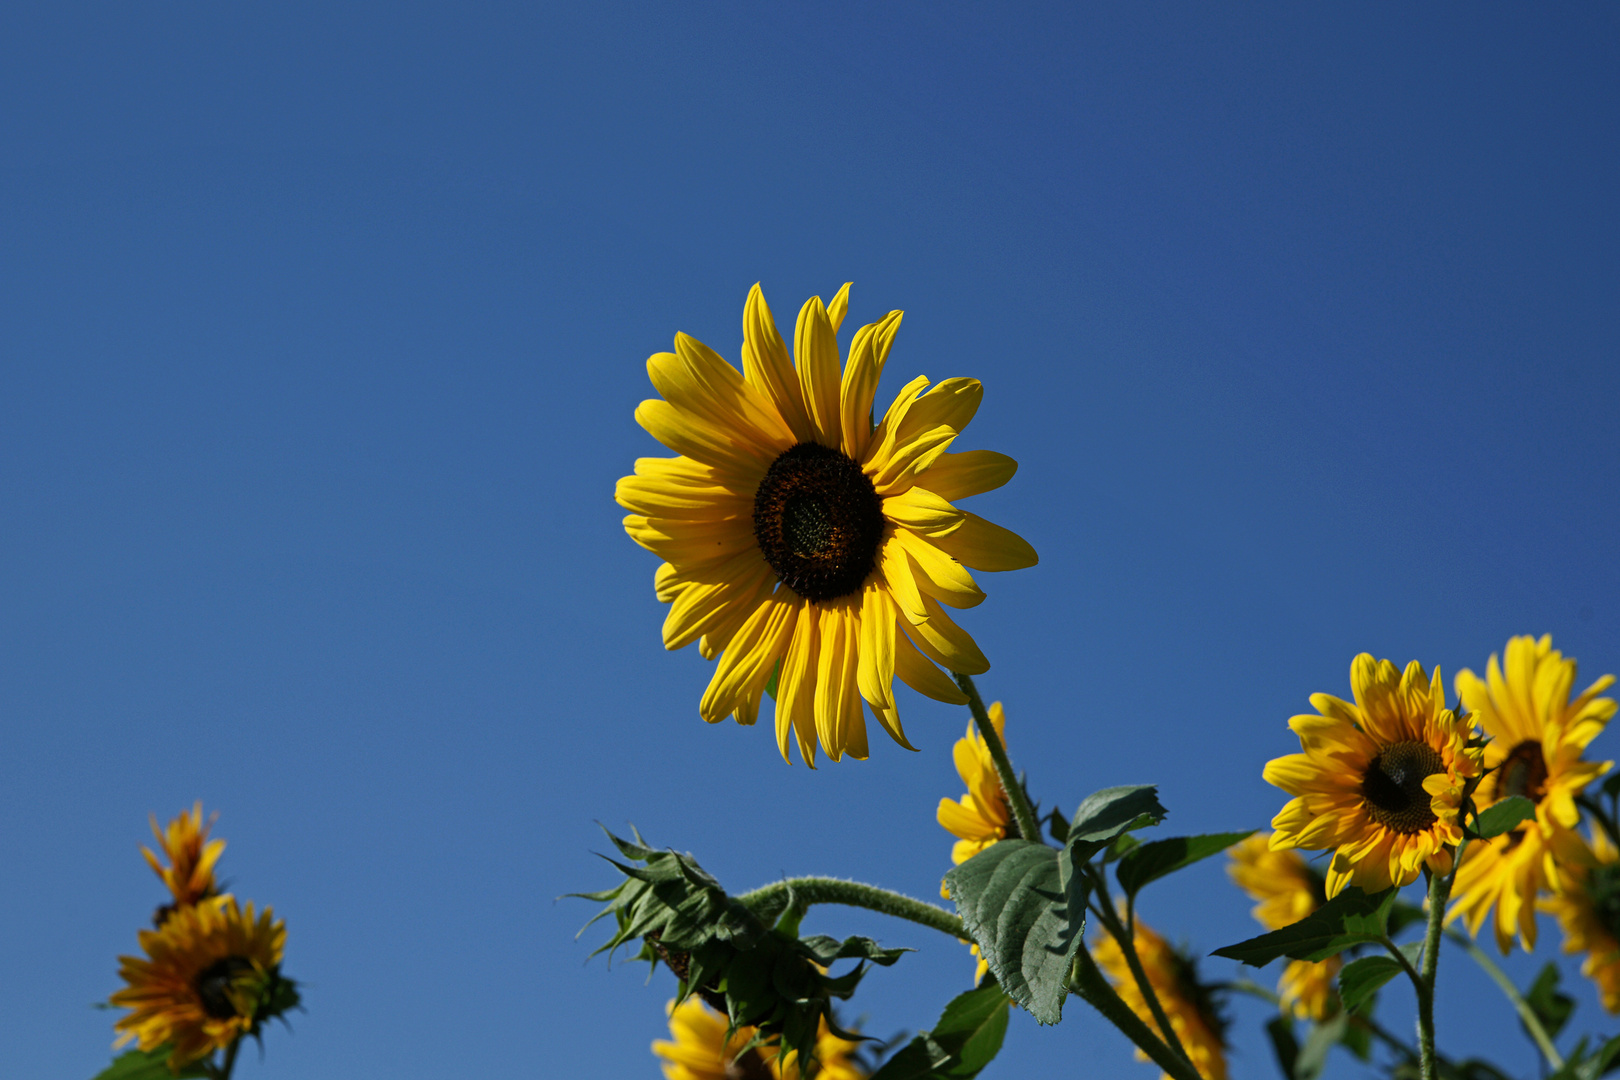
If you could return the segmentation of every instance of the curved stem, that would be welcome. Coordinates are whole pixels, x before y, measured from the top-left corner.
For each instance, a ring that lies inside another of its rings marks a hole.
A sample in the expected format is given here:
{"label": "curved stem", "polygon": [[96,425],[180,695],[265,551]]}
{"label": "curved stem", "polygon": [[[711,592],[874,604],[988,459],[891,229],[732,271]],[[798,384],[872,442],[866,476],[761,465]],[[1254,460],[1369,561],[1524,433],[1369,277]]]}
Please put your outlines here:
{"label": "curved stem", "polygon": [[1445,936],[1463,948],[1500,988],[1510,1001],[1544,1057],[1554,1071],[1561,1069],[1565,1063],[1536,1014],[1508,977],[1484,950],[1465,935],[1455,930],[1446,930]]}
{"label": "curved stem", "polygon": [[1124,1002],[1098,969],[1087,949],[1082,944],[1071,973],[1070,990],[1089,1003],[1174,1080],[1202,1080],[1197,1070],[1183,1057],[1173,1052]]}
{"label": "curved stem", "polygon": [[1412,982],[1415,988],[1420,988],[1422,984],[1422,977],[1418,970],[1414,968],[1406,956],[1392,939],[1386,934],[1378,941],[1400,966]]}
{"label": "curved stem", "polygon": [[794,904],[806,908],[814,904],[833,903],[872,910],[934,929],[958,939],[967,937],[960,918],[942,907],[889,890],[859,882],[833,878],[812,876],[783,879],[742,895],[736,898],[751,909],[765,908],[779,910],[786,908],[790,894]]}
{"label": "curved stem", "polygon": [[1003,790],[1006,795],[1021,837],[1026,840],[1038,843],[1043,842],[1039,825],[1023,787],[1019,784],[1004,746],[989,717],[983,701],[971,677],[961,673],[953,673],[957,683],[969,700],[968,704],[978,730],[988,748]]}
{"label": "curved stem", "polygon": [[1167,1045],[1182,1057],[1190,1060],[1173,1027],[1141,962],[1134,943],[1134,905],[1132,899],[1127,899],[1127,919],[1123,926],[1100,872],[1090,867],[1095,882],[1094,893],[1100,901],[1096,909],[1107,930],[1119,946],[1135,981],[1154,1018]]}

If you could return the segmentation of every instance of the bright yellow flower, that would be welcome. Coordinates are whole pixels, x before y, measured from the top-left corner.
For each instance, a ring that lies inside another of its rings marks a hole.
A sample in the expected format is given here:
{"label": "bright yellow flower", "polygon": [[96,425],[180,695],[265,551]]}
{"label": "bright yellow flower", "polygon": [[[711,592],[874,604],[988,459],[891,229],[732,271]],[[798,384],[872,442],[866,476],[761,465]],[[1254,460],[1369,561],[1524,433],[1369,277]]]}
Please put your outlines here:
{"label": "bright yellow flower", "polygon": [[173,897],[172,903],[159,909],[157,921],[162,922],[174,908],[192,905],[218,894],[213,869],[225,847],[224,839],[208,839],[213,820],[203,822],[201,804],[199,800],[190,811],[183,811],[161,832],[154,814],[150,826],[169,864],[165,866],[151,849],[143,847],[142,852],[151,867],[169,889]]}
{"label": "bright yellow flower", "polygon": [[[1195,963],[1169,945],[1139,920],[1135,923],[1135,950],[1150,983],[1177,1036],[1203,1080],[1227,1080],[1223,1021],[1214,1006],[1211,990],[1198,981]],[[1126,1004],[1156,1033],[1160,1033],[1156,1020],[1129,967],[1124,954],[1112,936],[1102,935],[1092,943],[1093,957]],[[1139,1048],[1135,1055],[1140,1062],[1150,1060]]]}
{"label": "bright yellow flower", "polygon": [[629,536],[665,561],[655,576],[657,597],[672,605],[662,631],[667,649],[698,642],[703,657],[720,660],[699,708],[704,720],[752,724],[774,676],[776,736],[785,760],[794,740],[805,763],[813,765],[818,745],[832,758],[868,756],[863,699],[889,735],[908,748],[891,690],[894,675],[925,695],[960,705],[966,698],[942,670],[978,674],[990,664],[944,609],[972,607],[985,598],[966,568],[997,572],[1034,565],[1036,552],[1017,535],[954,507],[951,501],[999,487],[1016,471],[1013,459],[988,451],[946,452],[976,411],[983,391],[978,380],[952,377],[931,388],[923,376],[906,385],[877,425],[871,423],[874,393],[902,316],[898,310],[856,332],[842,373],[836,334],[848,307],[848,284],[827,308],[814,296],[800,310],[793,362],[756,284],[745,303],[742,372],[686,334],[676,334],[674,353],[655,353],[647,363],[652,383],[663,398],[641,402],[635,419],[679,458],[642,458],[615,489]]}
{"label": "bright yellow flower", "polygon": [[1484,765],[1488,771],[1473,797],[1481,810],[1510,795],[1522,795],[1537,803],[1536,820],[1488,842],[1469,845],[1455,885],[1455,901],[1447,920],[1463,917],[1471,934],[1476,937],[1489,911],[1496,910],[1495,938],[1502,953],[1508,953],[1515,928],[1527,953],[1536,943],[1535,897],[1545,889],[1559,890],[1562,872],[1587,852],[1574,831],[1580,820],[1575,800],[1592,780],[1608,771],[1614,763],[1585,761],[1580,755],[1616,712],[1615,699],[1596,696],[1615,681],[1605,674],[1578,696],[1573,696],[1577,664],[1552,648],[1550,634],[1538,640],[1526,635],[1509,639],[1502,664],[1492,654],[1484,681],[1465,668],[1455,679],[1459,698],[1492,740],[1485,750]]}
{"label": "bright yellow flower", "polygon": [[1473,725],[1447,708],[1439,668],[1431,678],[1415,660],[1402,673],[1391,663],[1364,653],[1356,657],[1350,670],[1354,704],[1327,694],[1313,694],[1310,701],[1320,715],[1296,715],[1288,723],[1300,738],[1304,752],[1271,760],[1264,769],[1264,780],[1295,796],[1274,818],[1270,848],[1336,849],[1326,875],[1326,893],[1332,897],[1350,883],[1372,893],[1414,881],[1424,864],[1440,874],[1451,871],[1454,846],[1463,838],[1457,814],[1468,782],[1481,774],[1480,748],[1468,746]]}
{"label": "bright yellow flower", "polygon": [[[953,846],[951,856],[954,863],[959,865],[1016,830],[1009,808],[986,743],[970,720],[966,735],[955,743],[953,754],[956,769],[968,790],[959,801],[941,797],[937,810],[937,823],[959,838]],[[996,733],[1004,739],[1005,714],[1002,704],[996,701],[989,708],[988,712]]]}
{"label": "bright yellow flower", "polygon": [[[1254,917],[1269,930],[1277,930],[1304,919],[1325,902],[1324,883],[1296,851],[1271,851],[1268,834],[1256,833],[1229,849],[1228,873],[1242,889],[1259,902],[1253,910]],[[1280,978],[1279,991],[1283,1006],[1300,1018],[1320,1022],[1334,1009],[1333,981],[1343,963],[1337,955],[1321,962],[1290,961]]]}
{"label": "bright yellow flower", "polygon": [[255,1031],[268,988],[277,980],[286,936],[284,923],[274,919],[268,906],[258,915],[250,902],[244,910],[228,895],[174,910],[158,929],[140,931],[139,942],[145,957],[120,957],[120,975],[128,985],[111,996],[111,1004],[133,1010],[114,1025],[121,1034],[118,1046],[134,1038],[144,1052],[172,1043],[169,1065],[175,1070]]}
{"label": "bright yellow flower", "polygon": [[[752,1027],[741,1028],[727,1041],[727,1019],[694,996],[677,1005],[672,1000],[668,1006],[672,1040],[654,1040],[652,1050],[662,1061],[662,1069],[667,1080],[802,1080],[795,1053],[790,1050],[782,1063],[778,1061],[776,1047],[756,1046],[738,1055],[756,1033]],[[816,1048],[817,1080],[865,1080],[867,1073],[853,1056],[858,1044],[834,1035],[823,1017]]]}
{"label": "bright yellow flower", "polygon": [[1611,1014],[1620,1013],[1620,853],[1600,829],[1595,834],[1587,859],[1566,866],[1564,892],[1541,900],[1542,908],[1556,916],[1564,933],[1563,951],[1568,954],[1587,953],[1581,972],[1597,984],[1604,1007]]}

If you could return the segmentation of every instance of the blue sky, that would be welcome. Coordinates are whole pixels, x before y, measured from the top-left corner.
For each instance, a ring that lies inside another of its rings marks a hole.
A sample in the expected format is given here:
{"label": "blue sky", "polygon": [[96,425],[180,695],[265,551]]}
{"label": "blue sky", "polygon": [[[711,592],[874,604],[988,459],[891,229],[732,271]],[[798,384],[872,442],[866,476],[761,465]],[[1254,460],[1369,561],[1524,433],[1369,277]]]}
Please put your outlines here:
{"label": "blue sky", "polygon": [[[217,808],[232,887],[288,920],[287,970],[307,984],[308,1012],[243,1062],[238,1077],[649,1076],[671,980],[596,960],[572,937],[590,908],[557,895],[610,882],[596,820],[687,850],[738,891],[790,873],[842,873],[929,897],[949,859],[933,806],[961,791],[949,760],[965,711],[902,695],[915,755],[874,738],[872,760],[808,770],[780,762],[768,727],[704,726],[695,711],[710,665],[660,647],[652,558],[622,535],[612,483],[655,445],[632,421],[648,356],[685,330],[736,360],[745,291],[758,280],[782,317],[854,280],[849,328],[906,310],[879,403],[915,374],[981,378],[986,401],[959,446],[999,449],[1022,463],[1012,484],[968,505],[1033,542],[1041,565],[983,581],[990,599],[962,620],[992,659],[984,693],[1007,704],[1011,750],[1048,804],[1116,783],[1159,783],[1174,832],[1262,827],[1284,799],[1259,779],[1263,762],[1298,747],[1284,725],[1315,690],[1344,694],[1356,652],[1478,671],[1511,634],[1549,632],[1589,678],[1620,669],[1620,564],[1614,557],[1620,265],[1617,219],[1620,22],[1611,8],[1511,6],[601,5],[59,5],[0,16],[0,599],[1,1023],[17,1075],[88,1076],[108,1060],[110,1014],[93,1010],[161,891],[139,856],[148,814]],[[926,1026],[972,975],[966,951],[907,925],[818,909],[812,927],[921,949],[868,979],[855,1009],[879,1035]],[[994,1075],[1151,1076],[1121,1039],[1075,1001],[1057,1030],[1017,1017]],[[1145,898],[1146,918],[1204,952],[1252,933],[1248,906],[1213,861]],[[1459,954],[1443,974],[1440,1048],[1535,1068],[1506,1005]],[[1236,1011],[1234,1076],[1272,1075],[1257,1007]],[[1580,1029],[1618,1029],[1581,983]],[[1547,920],[1539,956],[1510,965],[1522,982],[1557,946]],[[1392,1027],[1410,998],[1389,993]]]}

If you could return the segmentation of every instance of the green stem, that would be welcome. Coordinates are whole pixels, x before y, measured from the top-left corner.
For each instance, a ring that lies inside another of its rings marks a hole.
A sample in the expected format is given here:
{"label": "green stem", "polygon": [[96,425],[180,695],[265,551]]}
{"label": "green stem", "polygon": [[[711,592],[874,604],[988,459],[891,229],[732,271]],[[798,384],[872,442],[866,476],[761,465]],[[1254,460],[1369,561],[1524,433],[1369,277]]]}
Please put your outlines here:
{"label": "green stem", "polygon": [[853,881],[824,877],[799,877],[781,880],[742,895],[736,898],[750,908],[780,911],[787,907],[789,894],[794,904],[804,908],[815,904],[834,903],[871,910],[920,924],[959,939],[967,937],[960,918],[942,907],[882,888]]}
{"label": "green stem", "polygon": [[1455,930],[1447,930],[1445,936],[1463,948],[1500,988],[1510,1001],[1544,1057],[1554,1071],[1562,1069],[1564,1062],[1536,1014],[1508,977],[1483,949],[1465,935]]}
{"label": "green stem", "polygon": [[1089,1003],[1174,1080],[1202,1080],[1197,1070],[1183,1057],[1173,1052],[1122,1000],[1098,969],[1087,949],[1082,944],[1071,973],[1070,990]]}
{"label": "green stem", "polygon": [[1420,1073],[1423,1080],[1437,1080],[1434,1019],[1434,997],[1441,936],[1446,908],[1457,871],[1460,867],[1466,845],[1464,839],[1454,852],[1451,871],[1445,875],[1430,872],[1428,886],[1428,910],[1420,977],[1416,985],[1419,1026]]}
{"label": "green stem", "polygon": [[1190,1061],[1184,1048],[1175,1032],[1151,982],[1147,976],[1134,945],[1134,898],[1127,898],[1127,919],[1123,926],[1107,889],[1106,879],[1093,868],[1088,866],[1094,881],[1094,893],[1099,899],[1097,911],[1106,929],[1118,944],[1130,970],[1166,1042],[1177,1054]]}
{"label": "green stem", "polygon": [[1026,840],[1038,843],[1043,842],[1039,825],[1027,796],[1017,779],[1003,744],[990,719],[982,698],[970,676],[960,673],[953,673],[956,681],[968,699],[969,707],[979,732],[989,751],[1002,787],[1006,795],[1021,837]]}
{"label": "green stem", "polygon": [[230,1080],[241,1042],[240,1036],[231,1042],[226,1051],[223,1064],[217,1068],[210,1066],[209,1070],[215,1080]]}
{"label": "green stem", "polygon": [[1415,987],[1419,987],[1422,982],[1422,977],[1419,971],[1413,967],[1405,954],[1389,936],[1385,935],[1379,941],[1394,960],[1400,965]]}

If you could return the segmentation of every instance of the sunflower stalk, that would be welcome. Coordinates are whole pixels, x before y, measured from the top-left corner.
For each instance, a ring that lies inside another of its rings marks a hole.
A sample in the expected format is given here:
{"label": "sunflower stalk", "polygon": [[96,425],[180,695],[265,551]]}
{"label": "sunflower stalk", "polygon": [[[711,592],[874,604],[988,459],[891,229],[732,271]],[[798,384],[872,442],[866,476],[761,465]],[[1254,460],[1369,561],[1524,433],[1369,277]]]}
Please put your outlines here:
{"label": "sunflower stalk", "polygon": [[1126,918],[1122,923],[1108,890],[1106,880],[1094,866],[1088,865],[1087,870],[1093,881],[1093,895],[1098,899],[1090,906],[1117,943],[1167,1045],[1190,1064],[1190,1058],[1175,1031],[1151,981],[1148,977],[1135,947],[1134,897],[1128,897]]}
{"label": "sunflower stalk", "polygon": [[1174,1080],[1203,1080],[1195,1067],[1182,1055],[1178,1055],[1123,1001],[1098,968],[1083,943],[1071,970],[1069,989],[1093,1007]]}
{"label": "sunflower stalk", "polygon": [[1535,1011],[1520,993],[1506,973],[1473,941],[1456,930],[1446,930],[1444,936],[1463,948],[1498,986],[1511,1003],[1548,1064],[1555,1072],[1563,1068],[1564,1061]]}
{"label": "sunflower stalk", "polygon": [[1451,871],[1444,874],[1430,872],[1428,884],[1428,910],[1421,966],[1415,988],[1417,997],[1420,1070],[1422,1080],[1436,1080],[1437,1074],[1435,1043],[1434,997],[1440,945],[1446,908],[1467,842],[1465,837],[1454,850]]}
{"label": "sunflower stalk", "polygon": [[1021,838],[1040,843],[1042,835],[1039,823],[1022,785],[1018,780],[1004,746],[991,721],[984,703],[971,677],[959,672],[954,672],[955,681],[968,698],[968,704],[976,726],[990,753],[997,775],[1014,817]]}
{"label": "sunflower stalk", "polygon": [[738,896],[736,900],[754,911],[781,911],[792,905],[798,908],[831,903],[871,910],[922,925],[959,939],[966,936],[960,918],[942,907],[889,890],[859,882],[835,878],[810,876],[785,879]]}

